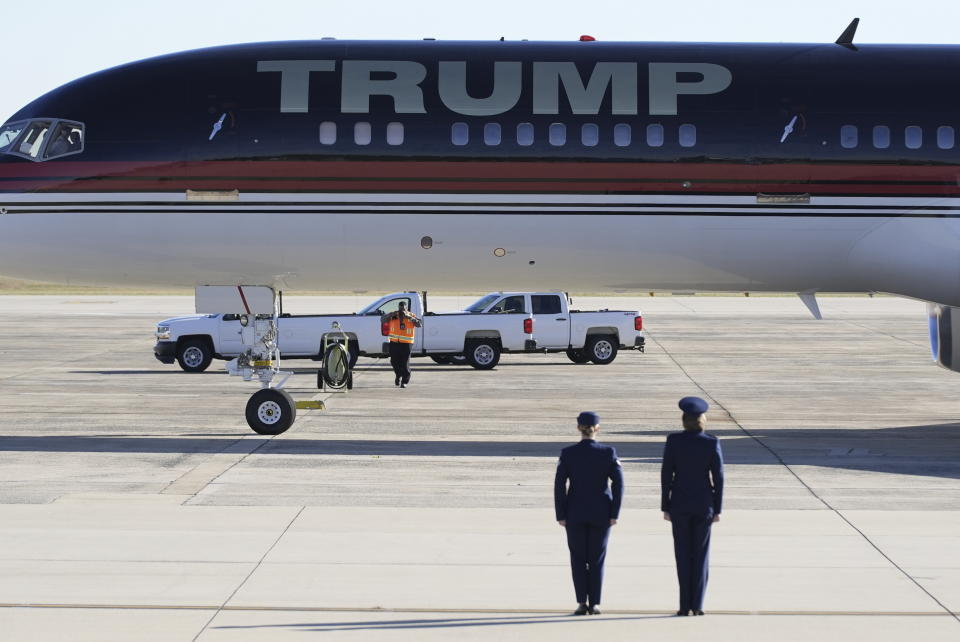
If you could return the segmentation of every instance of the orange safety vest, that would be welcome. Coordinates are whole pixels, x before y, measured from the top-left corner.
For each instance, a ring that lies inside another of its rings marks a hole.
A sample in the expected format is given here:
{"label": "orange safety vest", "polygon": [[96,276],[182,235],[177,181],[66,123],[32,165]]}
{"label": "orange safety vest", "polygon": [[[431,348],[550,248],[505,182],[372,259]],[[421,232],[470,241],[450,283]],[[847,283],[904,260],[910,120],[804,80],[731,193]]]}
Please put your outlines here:
{"label": "orange safety vest", "polygon": [[414,320],[409,317],[404,318],[402,324],[398,314],[395,312],[389,322],[389,341],[410,344],[414,343],[414,335],[415,329]]}

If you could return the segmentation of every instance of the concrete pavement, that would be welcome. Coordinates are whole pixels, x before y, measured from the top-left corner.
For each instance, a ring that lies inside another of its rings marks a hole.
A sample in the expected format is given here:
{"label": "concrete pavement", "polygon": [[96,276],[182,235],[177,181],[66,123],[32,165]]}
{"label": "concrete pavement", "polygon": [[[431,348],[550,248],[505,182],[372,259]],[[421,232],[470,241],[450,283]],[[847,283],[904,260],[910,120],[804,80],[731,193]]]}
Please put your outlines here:
{"label": "concrete pavement", "polygon": [[[252,435],[240,415],[250,387],[218,371],[191,376],[152,359],[150,331],[159,318],[189,311],[192,300],[177,297],[0,297],[0,552],[0,640],[271,640],[317,633],[332,639],[564,639],[586,635],[614,639],[810,640],[867,636],[880,640],[947,640],[960,634],[960,410],[955,393],[960,377],[930,364],[922,305],[890,298],[822,298],[825,321],[812,321],[799,301],[789,298],[666,297],[576,301],[576,305],[643,309],[650,332],[648,354],[622,353],[610,367],[574,366],[562,355],[507,355],[491,373],[416,360],[412,387],[398,391],[384,363],[361,359],[354,392],[327,396],[328,411],[303,413],[290,431],[273,439]],[[722,437],[728,476],[726,510],[715,532],[707,618],[669,618],[676,601],[669,528],[657,512],[659,456],[665,434],[677,425],[676,399],[689,393],[712,400],[709,430]],[[611,540],[603,617],[565,617],[573,605],[563,534],[553,519],[549,492],[558,449],[574,440],[571,418],[586,407],[602,413],[602,440],[617,446],[625,466],[628,500]],[[367,297],[307,298],[287,304],[320,312],[358,308]],[[293,361],[295,397],[316,396],[306,361]],[[466,301],[431,297],[437,309]]]}

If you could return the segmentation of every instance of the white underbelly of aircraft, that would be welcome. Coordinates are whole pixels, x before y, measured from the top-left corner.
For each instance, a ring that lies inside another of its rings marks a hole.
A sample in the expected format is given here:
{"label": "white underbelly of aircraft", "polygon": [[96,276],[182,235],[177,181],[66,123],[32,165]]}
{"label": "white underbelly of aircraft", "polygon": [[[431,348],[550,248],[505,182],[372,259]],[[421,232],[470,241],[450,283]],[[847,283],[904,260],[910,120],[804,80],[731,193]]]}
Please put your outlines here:
{"label": "white underbelly of aircraft", "polygon": [[902,199],[856,199],[874,205],[833,210],[840,199],[822,199],[802,208],[757,208],[748,197],[704,197],[645,197],[587,196],[544,204],[532,196],[396,195],[323,195],[305,203],[302,195],[247,195],[237,203],[195,203],[165,195],[5,195],[0,198],[0,274],[27,279],[111,286],[173,287],[203,284],[267,284],[290,290],[387,291],[401,289],[457,290],[554,289],[596,292],[681,291],[882,291],[960,306],[960,222],[943,214],[931,216]]}

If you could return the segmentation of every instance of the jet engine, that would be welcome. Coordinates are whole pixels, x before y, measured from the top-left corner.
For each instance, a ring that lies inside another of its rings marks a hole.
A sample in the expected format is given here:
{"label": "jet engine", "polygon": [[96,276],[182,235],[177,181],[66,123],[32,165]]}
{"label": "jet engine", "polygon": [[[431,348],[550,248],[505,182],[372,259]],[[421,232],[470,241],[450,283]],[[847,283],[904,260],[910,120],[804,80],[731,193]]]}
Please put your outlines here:
{"label": "jet engine", "polygon": [[931,303],[928,306],[930,342],[934,360],[941,366],[956,372],[960,372],[960,308]]}

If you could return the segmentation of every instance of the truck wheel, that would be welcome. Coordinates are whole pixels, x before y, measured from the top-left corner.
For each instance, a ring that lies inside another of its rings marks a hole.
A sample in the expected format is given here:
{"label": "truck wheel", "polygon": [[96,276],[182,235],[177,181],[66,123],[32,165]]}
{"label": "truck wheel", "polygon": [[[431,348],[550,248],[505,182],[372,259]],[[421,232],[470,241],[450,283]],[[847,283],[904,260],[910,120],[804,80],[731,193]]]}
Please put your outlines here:
{"label": "truck wheel", "polygon": [[352,370],[358,361],[360,349],[357,341],[349,341],[348,345],[349,359],[349,366]]}
{"label": "truck wheel", "polygon": [[498,341],[494,339],[477,339],[470,342],[465,353],[466,360],[474,369],[487,370],[494,368],[498,364],[501,352],[500,346]]}
{"label": "truck wheel", "polygon": [[576,364],[584,364],[590,361],[589,357],[584,350],[580,349],[568,349],[566,350],[566,354],[570,361]]}
{"label": "truck wheel", "polygon": [[296,405],[294,401],[286,391],[281,389],[266,388],[258,391],[251,396],[246,405],[246,418],[249,426],[257,433],[263,435],[276,435],[285,432],[294,422],[296,415]]}
{"label": "truck wheel", "polygon": [[209,366],[212,360],[212,352],[207,341],[200,339],[189,339],[181,343],[177,349],[177,360],[179,365],[184,372],[197,373],[205,371]]}
{"label": "truck wheel", "polygon": [[585,346],[584,351],[589,360],[598,365],[607,365],[615,360],[618,350],[618,343],[615,337],[607,335],[595,335],[588,338]]}

